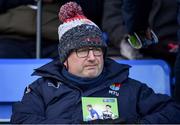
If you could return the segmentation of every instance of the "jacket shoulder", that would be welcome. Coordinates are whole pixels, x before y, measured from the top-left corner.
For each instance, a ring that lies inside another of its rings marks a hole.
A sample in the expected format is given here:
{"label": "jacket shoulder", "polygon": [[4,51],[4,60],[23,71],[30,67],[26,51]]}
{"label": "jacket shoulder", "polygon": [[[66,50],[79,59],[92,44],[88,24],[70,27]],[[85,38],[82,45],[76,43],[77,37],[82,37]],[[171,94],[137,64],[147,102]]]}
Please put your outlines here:
{"label": "jacket shoulder", "polygon": [[143,83],[137,80],[130,78],[129,78],[123,83],[124,85],[125,86],[135,94],[135,93],[139,93],[139,94],[144,91],[145,91],[152,94],[153,93],[154,93],[153,89],[149,87],[148,87],[146,83]]}

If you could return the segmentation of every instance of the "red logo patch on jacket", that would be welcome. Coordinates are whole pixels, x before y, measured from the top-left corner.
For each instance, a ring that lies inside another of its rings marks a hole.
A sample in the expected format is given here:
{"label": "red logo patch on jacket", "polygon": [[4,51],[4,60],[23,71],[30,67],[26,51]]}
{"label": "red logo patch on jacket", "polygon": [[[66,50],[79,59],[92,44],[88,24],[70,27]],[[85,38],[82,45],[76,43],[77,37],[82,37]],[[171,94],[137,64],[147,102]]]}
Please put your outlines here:
{"label": "red logo patch on jacket", "polygon": [[114,83],[109,87],[113,90],[118,91],[120,89],[121,85],[121,83]]}

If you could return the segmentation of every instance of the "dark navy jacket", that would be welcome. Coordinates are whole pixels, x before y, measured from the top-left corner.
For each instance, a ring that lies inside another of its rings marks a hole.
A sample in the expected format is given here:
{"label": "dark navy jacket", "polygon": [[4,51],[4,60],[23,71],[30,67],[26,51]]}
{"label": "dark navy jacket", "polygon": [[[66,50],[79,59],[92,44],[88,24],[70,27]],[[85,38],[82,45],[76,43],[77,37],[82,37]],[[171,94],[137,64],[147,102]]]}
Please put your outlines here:
{"label": "dark navy jacket", "polygon": [[[89,89],[83,90],[63,77],[62,72],[62,65],[54,61],[36,70],[35,75],[43,76],[30,85],[23,97],[22,101],[16,103],[13,107],[13,113],[11,119],[11,123],[81,123],[83,118],[82,117],[81,97],[110,97],[117,98],[118,102],[118,106],[120,117],[121,118],[125,119],[126,123],[180,123],[180,107],[173,102],[169,96],[159,94],[155,94],[152,89],[141,83],[135,80],[128,78],[129,70],[129,66],[119,64],[109,59],[106,59],[104,69],[105,73],[101,84],[94,86]],[[115,83],[121,85],[119,89],[113,89],[109,87]]]}

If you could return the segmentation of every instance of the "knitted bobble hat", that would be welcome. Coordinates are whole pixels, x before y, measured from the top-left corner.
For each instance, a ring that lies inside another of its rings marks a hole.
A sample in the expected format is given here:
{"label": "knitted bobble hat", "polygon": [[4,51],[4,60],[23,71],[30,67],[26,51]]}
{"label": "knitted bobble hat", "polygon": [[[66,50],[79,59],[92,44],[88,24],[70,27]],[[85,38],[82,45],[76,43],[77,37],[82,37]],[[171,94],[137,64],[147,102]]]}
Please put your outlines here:
{"label": "knitted bobble hat", "polygon": [[68,57],[70,53],[74,50],[84,47],[101,47],[105,52],[106,48],[106,45],[103,39],[102,31],[99,28],[95,23],[88,19],[83,15],[82,9],[77,3],[73,2],[69,2],[61,6],[59,13],[59,19],[62,23],[63,22],[58,28],[59,42],[58,49],[60,58],[60,62],[63,63]]}

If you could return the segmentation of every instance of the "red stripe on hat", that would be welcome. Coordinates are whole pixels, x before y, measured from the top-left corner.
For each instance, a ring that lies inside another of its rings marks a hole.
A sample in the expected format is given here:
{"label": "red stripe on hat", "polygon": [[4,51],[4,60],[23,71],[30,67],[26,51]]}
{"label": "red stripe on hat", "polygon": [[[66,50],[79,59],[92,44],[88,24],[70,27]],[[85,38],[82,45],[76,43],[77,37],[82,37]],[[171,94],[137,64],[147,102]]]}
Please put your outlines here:
{"label": "red stripe on hat", "polygon": [[85,16],[81,15],[76,15],[75,17],[66,19],[64,22],[66,23],[69,22],[76,20],[77,20],[80,19],[78,20],[83,19],[87,19]]}

